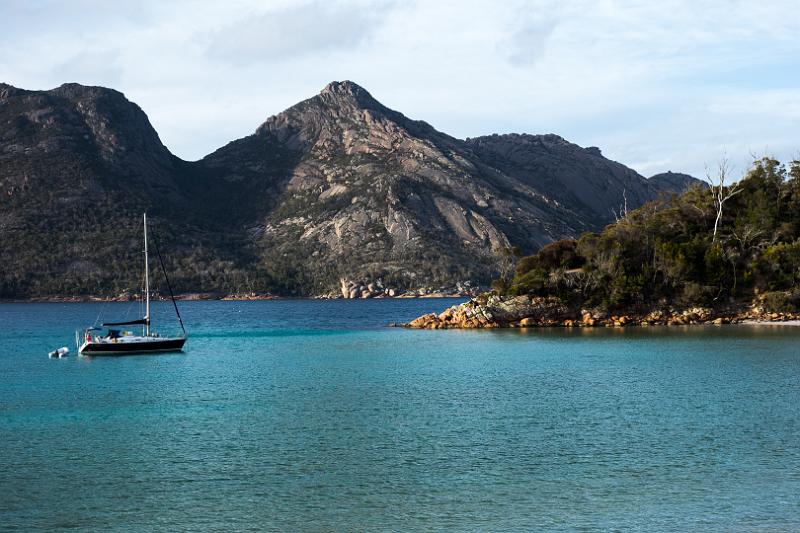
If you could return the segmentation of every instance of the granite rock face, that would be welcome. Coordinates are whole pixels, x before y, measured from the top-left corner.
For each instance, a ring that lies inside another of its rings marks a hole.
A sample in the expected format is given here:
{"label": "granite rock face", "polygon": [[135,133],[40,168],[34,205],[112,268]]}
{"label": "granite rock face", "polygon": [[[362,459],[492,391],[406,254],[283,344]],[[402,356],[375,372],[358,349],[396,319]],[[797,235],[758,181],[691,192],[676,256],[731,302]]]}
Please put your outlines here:
{"label": "granite rock face", "polygon": [[525,295],[513,297],[505,297],[493,295],[483,295],[466,302],[449,308],[438,314],[433,313],[416,318],[405,326],[412,328],[425,329],[476,329],[554,325],[580,316],[578,312],[554,298],[545,298]]}
{"label": "granite rock face", "polygon": [[431,313],[418,317],[403,326],[415,329],[478,329],[544,327],[608,327],[651,326],[718,325],[746,322],[781,323],[800,321],[800,313],[770,311],[765,308],[763,300],[757,297],[751,301],[728,302],[714,308],[697,306],[679,307],[669,305],[633,308],[612,313],[603,309],[582,309],[565,304],[557,298],[528,295],[514,296],[501,296],[485,293],[466,302],[451,307],[438,314]]}
{"label": "granite rock face", "polygon": [[328,84],[319,94],[265,120],[252,135],[234,141],[196,162],[181,161],[164,147],[143,111],[115,90],[70,84],[48,91],[28,91],[0,84],[0,259],[7,266],[0,277],[0,296],[13,297],[61,293],[116,292],[137,287],[138,270],[124,267],[125,250],[135,249],[141,212],[146,209],[162,232],[179,291],[265,292],[296,295],[341,294],[340,279],[377,283],[398,293],[465,283],[484,284],[510,266],[509,247],[529,254],[548,242],[603,227],[626,198],[630,209],[684,184],[663,179],[658,186],[621,164],[605,159],[596,148],[581,148],[556,136],[505,135],[459,140],[382,105],[359,85],[348,81]]}
{"label": "granite rock face", "polygon": [[630,209],[659,196],[668,186],[657,187],[631,169],[602,157],[597,149],[583,149],[554,135],[536,136],[523,135],[493,136],[463,141],[441,133],[425,122],[413,120],[382,105],[359,85],[348,81],[331,83],[318,95],[266,120],[253,134],[221,148],[201,161],[217,180],[248,192],[241,195],[240,212],[247,212],[259,255],[267,264],[288,261],[312,273],[330,272],[336,279],[379,279],[399,288],[449,284],[458,279],[485,283],[509,265],[508,249],[514,245],[527,254],[549,242],[599,228],[609,222],[626,198]]}
{"label": "granite rock face", "polygon": [[[567,206],[554,203],[546,194],[485,165],[464,142],[442,134],[423,122],[411,120],[374,100],[364,89],[350,82],[330,83],[320,94],[278,115],[271,117],[251,136],[224,147],[200,162],[208,168],[215,169],[218,179],[231,183],[231,187],[259,188],[269,183],[271,206],[257,194],[246,195],[253,199],[247,206],[260,254],[267,263],[288,258],[314,273],[334,268],[338,277],[375,279],[383,278],[400,287],[447,283],[455,279],[471,279],[485,282],[497,273],[507,249],[514,244],[529,252],[547,242],[596,227],[595,221],[580,218]],[[257,159],[276,152],[284,154],[284,167],[277,173],[275,163]]]}

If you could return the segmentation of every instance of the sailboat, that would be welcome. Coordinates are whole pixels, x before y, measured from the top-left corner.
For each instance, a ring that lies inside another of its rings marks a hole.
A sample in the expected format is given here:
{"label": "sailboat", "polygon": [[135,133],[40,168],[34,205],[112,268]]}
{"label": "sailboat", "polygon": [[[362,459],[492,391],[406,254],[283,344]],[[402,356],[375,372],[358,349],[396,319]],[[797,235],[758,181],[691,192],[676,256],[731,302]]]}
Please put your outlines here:
{"label": "sailboat", "polygon": [[[158,252],[159,260],[166,280],[172,302],[182,331],[182,336],[164,337],[153,331],[151,327],[150,302],[148,240],[147,235],[147,217],[145,212],[143,216],[144,232],[144,280],[145,312],[144,317],[134,320],[102,323],[100,327],[93,326],[84,329],[82,335],[76,330],[76,343],[80,355],[119,355],[181,351],[188,337],[174,297],[163,260]],[[135,334],[118,328],[126,326],[142,326],[141,334]],[[155,251],[159,252],[157,242]]]}

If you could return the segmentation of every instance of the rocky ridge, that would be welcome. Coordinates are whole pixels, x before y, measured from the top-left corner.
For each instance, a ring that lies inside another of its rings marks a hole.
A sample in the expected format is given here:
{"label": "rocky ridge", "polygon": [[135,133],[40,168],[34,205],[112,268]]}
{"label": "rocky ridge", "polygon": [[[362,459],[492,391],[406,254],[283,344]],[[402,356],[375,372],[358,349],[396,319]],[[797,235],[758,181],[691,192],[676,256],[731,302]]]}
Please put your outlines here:
{"label": "rocky ridge", "polygon": [[464,303],[453,306],[438,314],[432,313],[419,317],[404,325],[409,328],[420,329],[478,329],[544,327],[600,327],[665,326],[711,324],[717,325],[746,322],[784,322],[800,320],[800,313],[770,311],[764,304],[763,298],[756,298],[750,302],[738,302],[716,307],[678,307],[665,303],[661,306],[612,313],[599,309],[582,309],[569,306],[557,298],[525,295],[512,297],[483,294]]}

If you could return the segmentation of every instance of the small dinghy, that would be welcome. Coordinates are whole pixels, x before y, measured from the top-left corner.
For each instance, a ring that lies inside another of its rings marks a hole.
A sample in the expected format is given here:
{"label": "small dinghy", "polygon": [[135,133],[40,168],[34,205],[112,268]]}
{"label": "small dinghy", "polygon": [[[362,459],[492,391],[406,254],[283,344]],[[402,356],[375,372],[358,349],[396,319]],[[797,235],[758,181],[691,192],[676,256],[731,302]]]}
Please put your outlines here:
{"label": "small dinghy", "polygon": [[49,358],[62,358],[67,356],[70,352],[68,348],[69,347],[62,347],[48,353]]}

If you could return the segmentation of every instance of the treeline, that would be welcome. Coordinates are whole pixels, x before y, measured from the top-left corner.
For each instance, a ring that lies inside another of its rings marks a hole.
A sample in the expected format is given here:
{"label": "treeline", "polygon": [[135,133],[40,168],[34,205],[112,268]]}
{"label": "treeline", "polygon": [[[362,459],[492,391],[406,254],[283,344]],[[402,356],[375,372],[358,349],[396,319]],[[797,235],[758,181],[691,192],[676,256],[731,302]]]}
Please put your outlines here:
{"label": "treeline", "polygon": [[628,213],[599,233],[586,233],[577,240],[558,241],[545,247],[536,254],[519,259],[514,275],[494,282],[493,289],[498,293],[511,295],[528,294],[557,296],[566,302],[614,310],[662,303],[711,306],[760,297],[771,308],[778,311],[798,309],[800,301],[800,160],[791,161],[788,167],[770,156],[758,159],[739,182],[728,185],[728,168],[723,162],[710,178],[711,187],[694,187],[681,195],[656,201]]}

